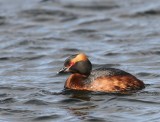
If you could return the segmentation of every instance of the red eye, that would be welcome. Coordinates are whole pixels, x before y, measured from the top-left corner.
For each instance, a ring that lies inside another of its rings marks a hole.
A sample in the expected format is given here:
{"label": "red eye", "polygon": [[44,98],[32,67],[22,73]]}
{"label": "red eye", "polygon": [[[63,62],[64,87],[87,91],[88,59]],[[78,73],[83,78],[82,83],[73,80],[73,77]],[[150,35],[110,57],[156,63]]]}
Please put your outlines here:
{"label": "red eye", "polygon": [[69,66],[73,66],[74,64],[74,62],[70,62]]}

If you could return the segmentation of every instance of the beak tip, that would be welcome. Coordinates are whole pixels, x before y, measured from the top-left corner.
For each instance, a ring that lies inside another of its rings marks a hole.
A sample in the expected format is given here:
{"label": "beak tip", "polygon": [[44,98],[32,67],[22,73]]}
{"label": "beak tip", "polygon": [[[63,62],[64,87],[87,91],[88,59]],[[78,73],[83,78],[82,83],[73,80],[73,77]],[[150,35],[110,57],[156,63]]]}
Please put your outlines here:
{"label": "beak tip", "polygon": [[60,74],[60,72],[55,73],[58,74]]}
{"label": "beak tip", "polygon": [[67,72],[67,69],[68,68],[64,67],[58,71],[57,74],[58,74],[62,73]]}

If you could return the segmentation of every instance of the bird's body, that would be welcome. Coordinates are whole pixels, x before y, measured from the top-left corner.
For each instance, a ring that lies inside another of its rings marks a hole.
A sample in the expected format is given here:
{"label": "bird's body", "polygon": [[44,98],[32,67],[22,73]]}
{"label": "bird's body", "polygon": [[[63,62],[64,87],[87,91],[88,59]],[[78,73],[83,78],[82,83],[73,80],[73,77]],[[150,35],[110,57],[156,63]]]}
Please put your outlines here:
{"label": "bird's body", "polygon": [[104,67],[93,70],[92,71],[92,66],[86,55],[82,53],[79,54],[75,55],[74,55],[68,58],[65,62],[65,68],[63,68],[63,71],[70,72],[72,73],[66,81],[65,86],[65,88],[69,89],[80,90],[96,91],[107,92],[119,92],[135,90],[139,90],[144,88],[145,87],[143,82],[132,75],[131,74],[119,69],[112,68],[108,68]]}

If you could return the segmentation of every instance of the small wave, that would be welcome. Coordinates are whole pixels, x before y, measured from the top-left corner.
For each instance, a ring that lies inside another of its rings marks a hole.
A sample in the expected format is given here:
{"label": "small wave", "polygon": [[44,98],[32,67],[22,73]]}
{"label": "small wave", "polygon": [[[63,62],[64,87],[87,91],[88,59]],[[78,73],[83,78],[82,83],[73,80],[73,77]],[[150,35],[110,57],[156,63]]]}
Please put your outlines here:
{"label": "small wave", "polygon": [[50,103],[42,100],[36,99],[31,99],[33,100],[29,100],[24,103],[25,104],[40,105],[48,105]]}
{"label": "small wave", "polygon": [[67,8],[71,8],[74,9],[72,8],[77,9],[81,9],[96,10],[105,10],[118,8],[119,6],[115,4],[108,4],[104,3],[103,5],[103,2],[99,2],[99,5],[98,2],[94,1],[96,2],[90,2],[90,4],[88,4],[85,2],[87,4],[78,4],[79,2],[75,4],[74,3],[70,3],[63,6]]}
{"label": "small wave", "polygon": [[6,99],[1,99],[0,102],[0,104],[13,103],[17,101],[13,98],[4,98]]}
{"label": "small wave", "polygon": [[51,40],[52,42],[52,40],[60,42],[58,41],[62,41],[62,42],[66,40],[62,37],[41,37],[43,38],[38,39],[44,41],[44,40],[48,40],[46,41]]}
{"label": "small wave", "polygon": [[151,10],[147,10],[142,12],[138,12],[133,15],[137,17],[138,15],[138,17],[141,16],[145,16],[150,15],[151,16],[156,15],[160,15],[160,10],[156,10],[152,9]]}
{"label": "small wave", "polygon": [[45,90],[41,90],[40,92],[47,95],[63,95],[64,94],[63,91],[57,92],[53,92]]}
{"label": "small wave", "polygon": [[75,52],[79,52],[81,51],[75,48],[63,48],[62,51],[69,52],[73,52],[71,53]]}
{"label": "small wave", "polygon": [[[90,24],[101,24],[103,22],[107,22],[111,20],[110,18],[93,18],[95,19],[91,19],[84,21],[78,25],[87,25],[88,26]],[[96,32],[96,30],[92,30],[95,32]]]}
{"label": "small wave", "polygon": [[138,75],[136,76],[147,77],[155,77],[153,78],[157,77],[160,77],[160,74],[149,73],[145,72],[141,72],[136,74]]}
{"label": "small wave", "polygon": [[3,93],[2,94],[1,92],[0,97],[6,97],[10,94]]}
{"label": "small wave", "polygon": [[71,13],[67,13],[66,11],[55,10],[43,9],[29,9],[31,10],[27,10],[21,11],[22,16],[23,15],[34,16],[42,15],[46,15],[55,16],[55,15],[60,16],[66,16],[73,15]]}
{"label": "small wave", "polygon": [[160,51],[140,51],[136,52],[132,52],[127,54],[130,55],[135,55],[133,56],[137,55],[141,55],[139,56],[143,55],[141,56],[150,55],[160,55]]}
{"label": "small wave", "polygon": [[152,16],[156,16],[160,15],[160,10],[156,9],[158,10],[154,9],[150,9],[150,10],[139,11],[132,14],[122,15],[119,17],[126,17],[130,18],[135,17],[133,18],[138,17],[143,17]]}
{"label": "small wave", "polygon": [[29,113],[34,112],[30,110],[16,109],[4,108],[0,108],[0,111],[10,112],[9,115],[11,115],[11,113]]}
{"label": "small wave", "polygon": [[0,57],[0,61],[3,61],[10,60],[10,57]]}
{"label": "small wave", "polygon": [[18,62],[16,61],[27,60],[35,60],[43,58],[45,55],[38,55],[40,56],[37,55],[35,56],[28,56],[24,57],[20,56],[10,57],[0,57],[0,61],[8,61],[6,60],[10,61],[14,61]]}
{"label": "small wave", "polygon": [[160,92],[152,92],[148,91],[145,91],[137,93],[134,95],[139,96],[160,96]]}
{"label": "small wave", "polygon": [[54,115],[45,115],[39,116],[33,119],[35,121],[40,121],[52,119],[52,120],[55,119],[61,118],[61,116],[56,114],[52,114]]}
{"label": "small wave", "polygon": [[86,33],[92,33],[97,32],[95,30],[87,29],[78,29],[71,32],[75,33],[79,33],[77,34]]}
{"label": "small wave", "polygon": [[160,103],[159,102],[151,101],[144,100],[136,99],[122,98],[117,98],[117,100],[127,101],[132,102],[146,103],[146,104],[159,105]]}
{"label": "small wave", "polygon": [[119,53],[108,53],[104,54],[104,56],[117,56],[121,54]]}
{"label": "small wave", "polygon": [[[88,116],[86,119],[86,121],[91,122],[106,122],[106,120],[104,118],[92,116]],[[109,122],[109,121],[108,120],[108,122]]]}
{"label": "small wave", "polygon": [[0,16],[0,26],[7,24],[6,23],[6,17],[2,16]]}
{"label": "small wave", "polygon": [[34,20],[38,22],[44,22],[51,21],[55,20],[55,16],[57,20],[59,16],[60,18],[61,16],[61,20],[59,17],[60,20],[58,20],[62,22],[66,21],[70,21],[76,19],[77,19],[77,15],[74,14],[70,12],[66,11],[57,10],[43,9],[32,9],[28,10],[25,10],[20,12],[19,16],[21,17],[28,18],[32,18]]}
{"label": "small wave", "polygon": [[72,98],[68,98],[70,99],[66,99],[59,101],[59,102],[63,104],[70,103],[74,103],[81,102],[81,100],[80,99]]}

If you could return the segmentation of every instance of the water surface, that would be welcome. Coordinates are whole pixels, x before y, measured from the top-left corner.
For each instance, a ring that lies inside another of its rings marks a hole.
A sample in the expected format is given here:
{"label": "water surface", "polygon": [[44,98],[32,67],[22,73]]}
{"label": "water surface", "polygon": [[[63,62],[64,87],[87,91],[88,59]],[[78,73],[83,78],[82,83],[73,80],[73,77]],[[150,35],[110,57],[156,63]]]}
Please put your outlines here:
{"label": "water surface", "polygon": [[[160,15],[160,1],[154,0],[96,0],[21,0],[0,0],[0,121],[5,122],[11,122],[15,121],[26,122],[32,121],[57,122],[69,121],[67,122],[84,121],[89,122],[93,121],[104,122],[112,122],[116,121],[121,122],[128,121],[133,122],[137,121],[142,122],[159,122],[160,104]],[[122,69],[133,74],[145,82],[146,88],[136,93],[126,94],[117,94],[66,92],[62,92],[65,80],[69,75],[57,75],[56,72],[61,68],[66,57],[79,52],[84,52],[89,56],[94,68],[104,66]]]}

